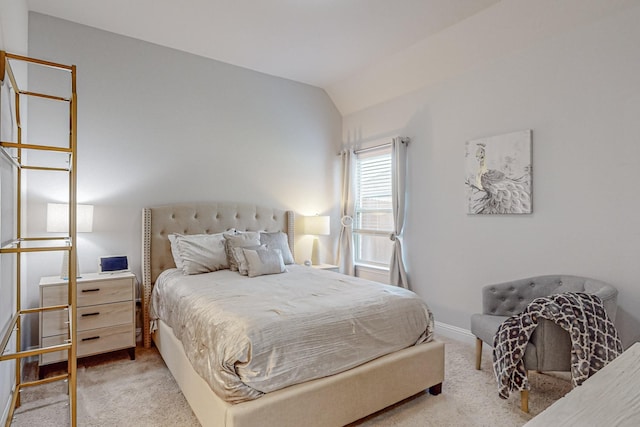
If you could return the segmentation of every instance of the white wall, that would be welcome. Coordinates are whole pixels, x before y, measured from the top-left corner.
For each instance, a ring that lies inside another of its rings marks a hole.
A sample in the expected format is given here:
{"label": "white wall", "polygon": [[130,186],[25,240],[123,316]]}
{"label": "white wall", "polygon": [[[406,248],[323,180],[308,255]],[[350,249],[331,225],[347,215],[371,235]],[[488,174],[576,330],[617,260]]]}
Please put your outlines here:
{"label": "white wall", "polygon": [[[343,117],[343,141],[347,144],[365,144],[369,141],[396,134],[411,137],[407,221],[405,234],[407,263],[413,289],[428,301],[438,321],[468,329],[470,315],[481,310],[480,288],[484,285],[528,276],[559,273],[587,276],[610,282],[620,290],[617,324],[625,345],[640,339],[640,236],[638,184],[640,180],[640,48],[640,4],[636,1],[633,6],[579,23],[504,52],[496,52],[461,71],[382,103]],[[524,129],[533,129],[533,214],[520,216],[470,216],[466,214],[464,178],[464,141]],[[476,19],[502,26],[503,36],[516,35],[523,27],[498,20],[505,6],[501,3],[451,29],[460,45],[473,45],[479,37]],[[514,22],[526,20],[528,15],[518,16],[514,7]],[[435,55],[433,63],[447,58]]]}
{"label": "white wall", "polygon": [[[78,202],[95,204],[93,233],[79,236],[78,246],[81,272],[96,271],[98,256],[106,254],[128,254],[133,271],[140,277],[141,209],[146,206],[179,202],[218,200],[256,203],[291,210],[301,214],[331,214],[337,222],[335,162],[341,139],[341,117],[325,92],[318,88],[271,76],[32,12],[29,16],[29,55],[76,66],[78,70]],[[44,231],[46,203],[65,197],[54,181],[35,174],[29,182],[29,233],[40,234]],[[60,274],[60,257],[38,255],[42,261],[29,274],[29,298],[36,303],[39,276]],[[40,107],[30,106],[30,130],[33,140],[47,138],[46,129],[37,119]],[[301,238],[297,258],[303,259],[312,239]],[[322,245],[324,262],[331,262],[331,238]],[[29,71],[30,82],[39,82],[41,74]]]}
{"label": "white wall", "polygon": [[[23,55],[27,53],[27,22],[28,16],[26,0],[0,0],[0,50]],[[14,210],[12,200],[14,196],[14,173],[11,164],[3,155],[0,159],[0,244],[4,244],[14,236]],[[0,262],[0,331],[4,331],[6,325],[15,309],[15,296],[14,268],[15,256],[11,255],[2,255]],[[0,367],[0,424],[4,424],[7,414],[11,389],[14,382],[15,362],[1,362]],[[18,67],[15,71],[18,78],[25,78],[23,70]],[[2,139],[8,137],[3,126]]]}

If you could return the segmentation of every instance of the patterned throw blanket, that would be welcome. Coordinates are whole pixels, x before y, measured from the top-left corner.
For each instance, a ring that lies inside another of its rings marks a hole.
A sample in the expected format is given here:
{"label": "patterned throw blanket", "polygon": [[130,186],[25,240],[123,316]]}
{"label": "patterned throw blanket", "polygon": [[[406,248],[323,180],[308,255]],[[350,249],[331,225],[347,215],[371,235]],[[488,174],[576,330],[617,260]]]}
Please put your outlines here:
{"label": "patterned throw blanket", "polygon": [[530,338],[540,319],[548,319],[568,331],[572,342],[571,357],[571,373],[573,387],[580,385],[585,380],[618,356],[623,350],[616,328],[607,315],[601,300],[598,296],[582,293],[564,293],[545,297],[538,298],[531,302],[521,314],[513,316],[503,322],[499,328],[494,339],[493,364],[500,397],[506,399],[513,390],[523,391],[529,388],[523,357]]}

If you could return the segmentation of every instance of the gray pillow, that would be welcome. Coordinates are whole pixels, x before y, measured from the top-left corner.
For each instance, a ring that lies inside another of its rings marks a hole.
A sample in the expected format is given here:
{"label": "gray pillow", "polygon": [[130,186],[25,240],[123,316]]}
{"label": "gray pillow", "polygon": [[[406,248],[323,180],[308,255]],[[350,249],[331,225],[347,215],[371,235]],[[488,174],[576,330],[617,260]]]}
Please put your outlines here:
{"label": "gray pillow", "polygon": [[232,254],[235,262],[238,267],[238,271],[241,275],[248,276],[248,267],[246,258],[243,252],[244,249],[251,249],[253,250],[261,248],[267,248],[263,245],[258,246],[252,246],[244,248],[242,247],[236,247],[232,248]]}
{"label": "gray pillow", "polygon": [[225,248],[229,269],[233,271],[238,271],[238,265],[234,257],[233,248],[241,247],[260,246],[260,232],[242,232],[235,235],[225,235]]}
{"label": "gray pillow", "polygon": [[285,272],[286,270],[281,253],[279,249],[274,249],[262,248],[254,250],[243,248],[242,251],[246,259],[248,268],[248,276],[253,277],[270,274],[276,274]]}
{"label": "gray pillow", "polygon": [[290,250],[288,242],[288,237],[286,233],[282,232],[260,232],[260,243],[268,248],[273,249],[280,249],[285,266],[286,265],[295,264],[294,258]]}

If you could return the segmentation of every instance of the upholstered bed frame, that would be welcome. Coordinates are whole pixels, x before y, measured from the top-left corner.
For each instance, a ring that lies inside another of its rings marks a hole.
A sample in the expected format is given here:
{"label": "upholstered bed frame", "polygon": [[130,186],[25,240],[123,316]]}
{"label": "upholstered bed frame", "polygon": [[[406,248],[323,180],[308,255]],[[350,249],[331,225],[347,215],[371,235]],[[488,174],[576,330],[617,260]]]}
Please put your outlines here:
{"label": "upholstered bed frame", "polygon": [[160,320],[158,329],[151,335],[148,307],[153,286],[158,275],[165,269],[175,267],[167,235],[173,233],[192,234],[221,232],[233,228],[250,231],[283,231],[287,233],[293,254],[295,237],[293,212],[261,207],[251,204],[227,203],[195,203],[160,206],[143,209],[143,292],[144,346],[150,347],[152,338],[194,412],[202,425],[223,427],[279,426],[338,426],[350,423],[427,389],[434,394],[440,393],[444,372],[444,343],[433,341],[405,349],[379,358],[343,373],[292,386],[264,395],[258,399],[237,404],[231,404],[220,399],[195,371],[188,360],[181,344],[167,325]]}

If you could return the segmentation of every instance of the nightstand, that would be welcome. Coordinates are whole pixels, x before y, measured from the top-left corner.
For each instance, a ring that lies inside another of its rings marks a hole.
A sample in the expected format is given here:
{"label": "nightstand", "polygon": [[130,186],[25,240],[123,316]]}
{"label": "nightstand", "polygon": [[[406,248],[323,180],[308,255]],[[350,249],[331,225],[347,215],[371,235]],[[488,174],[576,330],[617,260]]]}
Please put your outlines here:
{"label": "nightstand", "polygon": [[[136,279],[133,273],[100,274],[94,273],[84,274],[77,279],[77,358],[128,348],[130,358],[135,360],[135,287]],[[68,337],[66,321],[68,317],[66,310],[40,312],[39,334],[41,347],[63,343]],[[40,278],[40,306],[62,305],[67,303],[67,281],[57,276]],[[59,351],[39,355],[39,366],[66,361],[67,351]]]}
{"label": "nightstand", "polygon": [[317,264],[310,267],[323,270],[333,271],[334,272],[339,272],[339,268],[337,265],[327,264]]}

